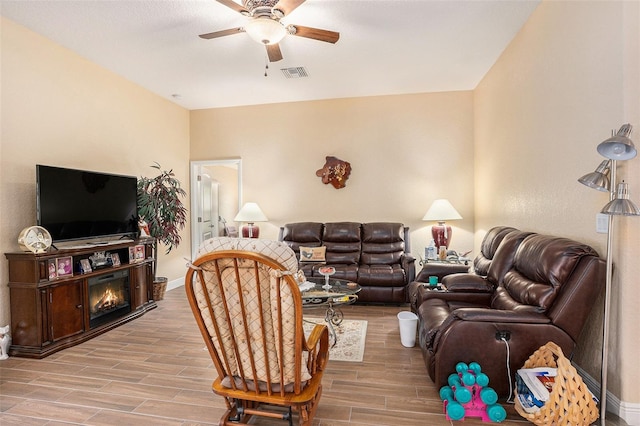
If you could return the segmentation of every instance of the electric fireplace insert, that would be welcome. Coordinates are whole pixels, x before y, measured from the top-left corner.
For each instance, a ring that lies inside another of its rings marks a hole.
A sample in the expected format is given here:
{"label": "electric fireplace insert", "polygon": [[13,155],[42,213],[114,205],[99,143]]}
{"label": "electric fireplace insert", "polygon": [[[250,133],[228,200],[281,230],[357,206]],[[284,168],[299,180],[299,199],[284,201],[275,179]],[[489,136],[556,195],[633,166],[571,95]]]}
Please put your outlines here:
{"label": "electric fireplace insert", "polygon": [[127,314],[131,311],[129,279],[129,270],[122,270],[107,274],[88,279],[90,322],[90,328],[93,328]]}

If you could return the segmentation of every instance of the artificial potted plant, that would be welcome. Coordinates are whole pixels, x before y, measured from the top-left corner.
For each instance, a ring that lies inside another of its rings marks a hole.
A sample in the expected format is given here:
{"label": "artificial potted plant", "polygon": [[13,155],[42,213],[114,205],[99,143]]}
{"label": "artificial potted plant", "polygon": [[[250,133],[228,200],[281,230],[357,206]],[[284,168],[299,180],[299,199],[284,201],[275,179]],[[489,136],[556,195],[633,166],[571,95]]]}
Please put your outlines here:
{"label": "artificial potted plant", "polygon": [[186,224],[186,209],[180,199],[186,196],[186,192],[181,188],[180,182],[176,177],[172,170],[166,171],[156,162],[152,167],[158,170],[160,174],[152,178],[144,177],[139,178],[137,182],[138,215],[141,220],[145,221],[148,226],[150,236],[154,238],[154,262],[153,266],[154,288],[154,299],[162,300],[167,283],[167,277],[157,277],[158,243],[165,244],[167,254],[180,244],[181,239],[180,232]]}

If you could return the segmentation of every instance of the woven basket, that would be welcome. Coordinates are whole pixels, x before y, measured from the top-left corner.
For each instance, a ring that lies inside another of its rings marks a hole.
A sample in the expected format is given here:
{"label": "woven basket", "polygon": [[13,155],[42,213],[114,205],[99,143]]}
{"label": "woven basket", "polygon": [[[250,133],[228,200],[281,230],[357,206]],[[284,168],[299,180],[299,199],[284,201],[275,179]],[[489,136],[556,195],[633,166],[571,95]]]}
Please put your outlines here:
{"label": "woven basket", "polygon": [[540,410],[534,413],[526,413],[516,397],[515,409],[524,418],[537,425],[570,426],[591,424],[597,420],[599,416],[597,405],[584,382],[570,362],[564,355],[560,347],[552,342],[548,342],[531,355],[522,368],[549,367],[557,368],[557,376],[548,400]]}
{"label": "woven basket", "polygon": [[156,301],[163,300],[166,290],[168,281],[167,278],[158,277],[153,283],[153,297],[154,301]]}

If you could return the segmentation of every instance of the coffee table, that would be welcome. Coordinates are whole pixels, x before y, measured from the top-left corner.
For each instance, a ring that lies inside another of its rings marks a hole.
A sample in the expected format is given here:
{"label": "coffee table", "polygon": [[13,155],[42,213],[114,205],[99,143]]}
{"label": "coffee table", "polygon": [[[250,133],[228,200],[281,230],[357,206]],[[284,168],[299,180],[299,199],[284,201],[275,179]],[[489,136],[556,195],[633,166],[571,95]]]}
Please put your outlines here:
{"label": "coffee table", "polygon": [[335,331],[333,327],[341,324],[345,316],[339,306],[356,303],[358,297],[357,294],[362,288],[357,284],[346,280],[329,278],[329,288],[326,287],[326,282],[324,277],[311,277],[306,280],[313,283],[314,287],[304,291],[301,293],[304,310],[318,309],[319,308],[325,309],[325,320],[329,328],[331,346],[335,346],[337,340]]}

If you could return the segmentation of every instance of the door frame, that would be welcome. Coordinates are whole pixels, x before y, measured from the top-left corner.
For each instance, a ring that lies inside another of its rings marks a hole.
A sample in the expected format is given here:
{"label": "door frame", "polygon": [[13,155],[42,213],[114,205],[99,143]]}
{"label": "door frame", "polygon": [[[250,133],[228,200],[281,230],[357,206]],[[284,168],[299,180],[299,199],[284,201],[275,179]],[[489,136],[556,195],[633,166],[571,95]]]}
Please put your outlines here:
{"label": "door frame", "polygon": [[191,220],[190,232],[191,238],[191,258],[194,259],[198,249],[198,228],[194,222],[195,218],[194,214],[198,211],[199,202],[198,177],[204,167],[209,166],[234,166],[237,168],[238,204],[238,212],[242,205],[242,162],[241,158],[230,158],[228,159],[193,161],[190,162],[190,192]]}

